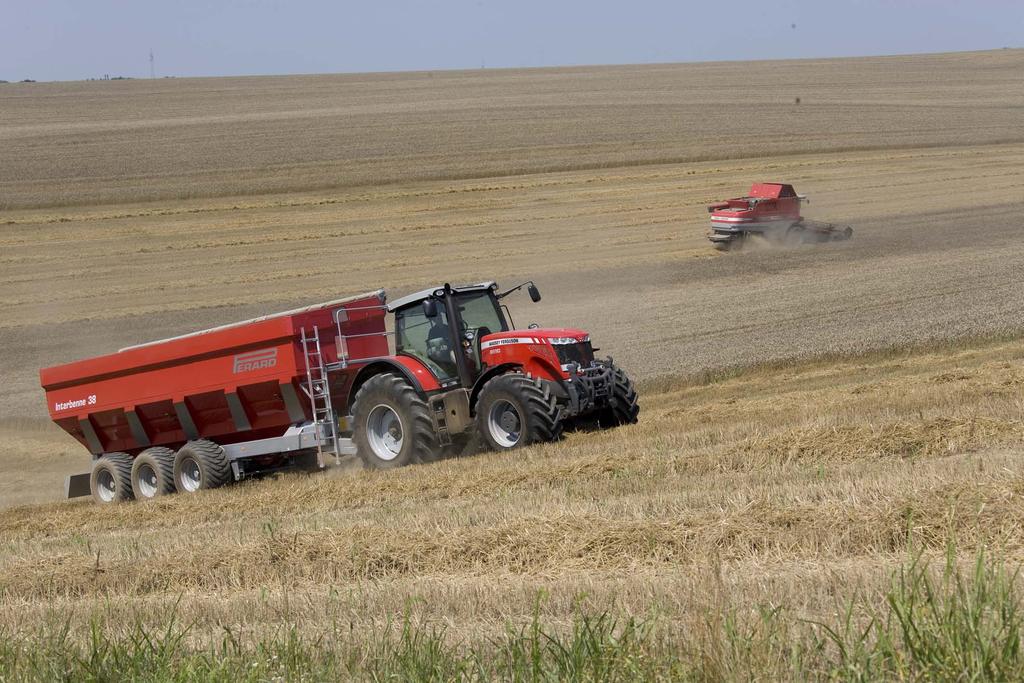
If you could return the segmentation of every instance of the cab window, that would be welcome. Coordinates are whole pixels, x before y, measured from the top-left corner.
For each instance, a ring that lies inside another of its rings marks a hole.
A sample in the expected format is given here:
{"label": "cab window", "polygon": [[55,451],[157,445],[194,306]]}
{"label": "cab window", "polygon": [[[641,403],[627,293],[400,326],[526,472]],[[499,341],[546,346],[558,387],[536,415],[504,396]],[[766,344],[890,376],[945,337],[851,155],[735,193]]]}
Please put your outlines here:
{"label": "cab window", "polygon": [[417,304],[395,312],[396,351],[420,359],[436,376],[442,382],[457,376],[454,357],[451,351],[446,311],[439,305],[436,317],[430,318],[425,316],[421,306]]}
{"label": "cab window", "polygon": [[507,331],[508,327],[496,301],[489,291],[461,294],[456,299],[462,321],[463,330],[472,330],[485,328],[491,333],[502,331]]}

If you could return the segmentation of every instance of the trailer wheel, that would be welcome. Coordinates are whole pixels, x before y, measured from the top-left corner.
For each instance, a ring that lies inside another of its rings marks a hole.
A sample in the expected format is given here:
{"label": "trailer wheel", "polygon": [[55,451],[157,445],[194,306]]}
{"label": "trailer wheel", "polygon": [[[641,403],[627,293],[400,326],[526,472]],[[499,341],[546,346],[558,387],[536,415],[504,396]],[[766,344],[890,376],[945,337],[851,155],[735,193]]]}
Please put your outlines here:
{"label": "trailer wheel", "polygon": [[134,460],[131,472],[131,479],[133,491],[138,499],[148,499],[173,493],[176,491],[174,475],[175,452],[169,448],[159,447],[154,447],[141,452]]}
{"label": "trailer wheel", "polygon": [[231,481],[232,475],[230,464],[221,446],[208,440],[195,440],[187,443],[178,450],[174,458],[173,479],[176,490],[182,493],[193,493],[200,490],[216,488]]}
{"label": "trailer wheel", "polygon": [[517,372],[500,375],[487,381],[481,390],[476,407],[476,418],[477,428],[485,445],[492,450],[507,450],[540,442],[556,441],[561,437],[563,426],[559,407],[549,385],[543,381]]}
{"label": "trailer wheel", "polygon": [[382,373],[366,381],[356,394],[353,404],[353,435],[358,456],[367,469],[389,469],[409,465],[433,462],[439,458],[439,448],[427,404],[404,378],[388,373]]}
{"label": "trailer wheel", "polygon": [[638,395],[632,381],[621,368],[615,368],[611,395],[608,408],[603,411],[599,420],[601,426],[607,428],[636,423],[640,409],[638,402]]}
{"label": "trailer wheel", "polygon": [[134,496],[132,485],[132,457],[125,453],[117,452],[104,455],[94,462],[90,478],[90,490],[95,501],[102,504],[107,504],[132,500]]}

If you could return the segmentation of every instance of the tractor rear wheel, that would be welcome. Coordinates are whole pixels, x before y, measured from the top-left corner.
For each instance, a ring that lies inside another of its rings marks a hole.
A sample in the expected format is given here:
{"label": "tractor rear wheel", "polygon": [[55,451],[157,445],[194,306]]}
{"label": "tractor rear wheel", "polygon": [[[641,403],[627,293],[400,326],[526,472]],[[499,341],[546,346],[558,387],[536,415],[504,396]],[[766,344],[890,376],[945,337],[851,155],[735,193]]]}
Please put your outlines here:
{"label": "tractor rear wheel", "polygon": [[492,450],[507,450],[535,443],[559,440],[563,427],[560,409],[549,385],[538,378],[532,378],[520,373],[508,373],[488,380],[481,390],[476,407],[476,417],[477,429],[485,445]]}
{"label": "tractor rear wheel", "polygon": [[175,452],[169,448],[159,447],[154,447],[145,450],[134,459],[131,472],[132,489],[138,499],[148,499],[176,492],[174,473]]}
{"label": "tractor rear wheel", "polygon": [[632,381],[621,368],[615,368],[612,389],[608,407],[601,414],[599,420],[601,426],[607,428],[636,423],[640,409],[638,402],[638,395]]}
{"label": "tractor rear wheel", "polygon": [[132,485],[132,457],[126,453],[117,452],[105,454],[94,462],[90,478],[90,490],[95,501],[102,504],[107,504],[132,500],[134,496]]}
{"label": "tractor rear wheel", "polygon": [[389,373],[383,373],[373,377],[360,387],[353,402],[353,437],[358,455],[367,469],[389,469],[408,465],[434,462],[438,458],[440,450],[427,404],[405,378]]}
{"label": "tractor rear wheel", "polygon": [[210,440],[195,440],[187,443],[178,450],[174,458],[173,479],[176,490],[181,493],[193,493],[200,490],[217,488],[233,480],[230,463],[222,447]]}

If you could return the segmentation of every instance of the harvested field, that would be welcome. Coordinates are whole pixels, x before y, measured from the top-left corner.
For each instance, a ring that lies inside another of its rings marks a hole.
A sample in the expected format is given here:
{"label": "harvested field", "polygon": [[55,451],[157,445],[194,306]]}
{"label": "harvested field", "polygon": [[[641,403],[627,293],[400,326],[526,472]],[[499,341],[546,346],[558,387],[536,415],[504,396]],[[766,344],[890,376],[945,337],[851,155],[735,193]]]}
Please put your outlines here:
{"label": "harvested field", "polygon": [[846,595],[873,606],[889,585],[889,574],[915,550],[939,557],[952,537],[967,556],[986,547],[1007,563],[1024,560],[1021,493],[1024,428],[1024,342],[1017,339],[752,370],[703,382],[666,381],[647,387],[642,424],[602,434],[571,434],[564,442],[502,456],[486,455],[385,473],[348,469],[325,476],[289,476],[208,493],[104,510],[90,503],[12,508],[0,514],[0,624],[45,625],[70,621],[74,633],[92,617],[114,624],[143,624],[157,633],[174,613],[196,645],[217,640],[226,624],[242,639],[272,638],[283,618],[307,639],[341,620],[347,632],[373,637],[382,625],[405,614],[416,622],[444,627],[451,642],[476,642],[535,618],[561,629],[580,612],[658,616],[659,634],[676,638],[705,630],[708,614],[735,612],[748,620],[756,605],[783,605],[793,617],[826,619]]}
{"label": "harvested field", "polygon": [[1020,141],[1021,50],[880,58],[451,72],[6,85],[2,102],[5,162],[0,174],[4,208],[253,194],[425,180],[490,177],[545,172],[870,149],[984,145]]}
{"label": "harvested field", "polygon": [[[4,267],[0,292],[6,315],[0,322],[0,369],[6,381],[0,459],[19,474],[0,483],[0,498],[10,503],[51,500],[62,491],[54,470],[78,471],[88,460],[58,434],[29,453],[18,443],[27,424],[32,434],[47,430],[36,371],[41,366],[383,285],[395,296],[441,278],[453,281],[536,279],[546,298],[534,307],[524,298],[511,302],[518,322],[571,323],[589,329],[602,347],[642,380],[688,375],[771,360],[844,353],[981,334],[1009,334],[1021,328],[1024,315],[1020,268],[1024,251],[1017,208],[1005,201],[1021,188],[1024,144],[979,148],[850,153],[521,177],[501,180],[430,183],[409,188],[118,207],[85,207],[5,214],[14,222],[0,230]],[[811,214],[855,224],[855,240],[819,247],[716,255],[704,239],[707,218],[702,205],[763,176],[785,177],[812,196]],[[945,183],[957,177],[957,193]]]}
{"label": "harvested field", "polygon": [[[0,416],[0,662],[6,633],[102,621],[160,626],[172,611],[192,628],[189,643],[212,642],[225,624],[243,637],[272,637],[284,621],[305,638],[341,622],[360,638],[401,613],[445,627],[447,639],[462,643],[538,617],[561,633],[579,613],[658,614],[663,632],[676,639],[732,608],[749,618],[755,604],[783,605],[799,618],[831,614],[850,595],[878,605],[892,573],[913,551],[937,558],[952,537],[967,554],[990,548],[1011,564],[1021,560],[1024,314],[1020,201],[1024,196],[1024,50],[972,54],[774,63],[0,86],[0,308],[0,370],[5,386]],[[578,324],[642,382],[641,424],[504,456],[481,456],[383,474],[343,467],[316,478],[284,477],[202,495],[110,509],[58,503],[63,475],[86,468],[89,457],[47,422],[35,372],[41,366],[266,312],[385,285],[394,297],[434,282],[534,278],[544,302],[512,301],[517,323]],[[718,254],[705,242],[706,202],[742,193],[753,180],[785,180],[812,197],[807,216],[854,225],[850,243]]]}

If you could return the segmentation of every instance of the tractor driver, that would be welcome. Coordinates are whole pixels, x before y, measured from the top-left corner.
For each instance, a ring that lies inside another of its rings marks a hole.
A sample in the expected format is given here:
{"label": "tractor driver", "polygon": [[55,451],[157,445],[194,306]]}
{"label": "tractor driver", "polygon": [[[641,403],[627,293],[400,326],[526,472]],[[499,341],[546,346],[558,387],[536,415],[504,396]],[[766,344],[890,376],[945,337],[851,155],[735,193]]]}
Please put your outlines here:
{"label": "tractor driver", "polygon": [[454,377],[458,375],[453,351],[450,345],[450,328],[442,311],[431,320],[431,327],[427,336],[427,349],[428,357],[444,371],[447,377]]}

